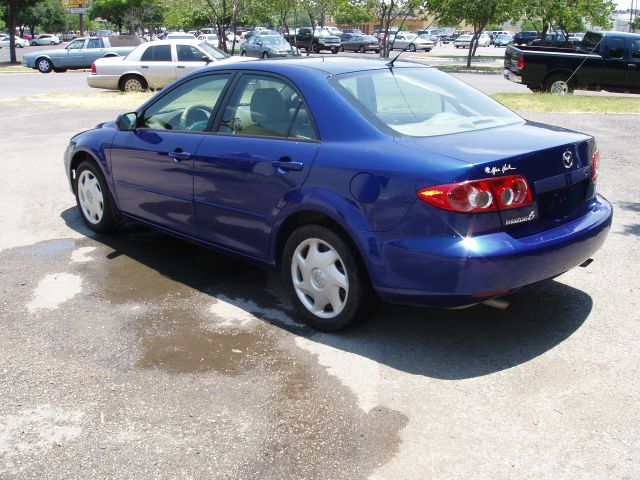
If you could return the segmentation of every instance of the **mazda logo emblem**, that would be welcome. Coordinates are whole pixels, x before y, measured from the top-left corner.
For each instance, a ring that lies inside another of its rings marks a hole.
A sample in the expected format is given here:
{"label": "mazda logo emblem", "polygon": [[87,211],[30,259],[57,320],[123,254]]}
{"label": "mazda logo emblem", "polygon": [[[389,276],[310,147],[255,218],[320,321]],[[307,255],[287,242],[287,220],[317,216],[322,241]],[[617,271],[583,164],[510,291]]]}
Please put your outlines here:
{"label": "mazda logo emblem", "polygon": [[568,150],[563,153],[562,158],[563,163],[564,167],[568,169],[572,167],[573,165],[573,154]]}

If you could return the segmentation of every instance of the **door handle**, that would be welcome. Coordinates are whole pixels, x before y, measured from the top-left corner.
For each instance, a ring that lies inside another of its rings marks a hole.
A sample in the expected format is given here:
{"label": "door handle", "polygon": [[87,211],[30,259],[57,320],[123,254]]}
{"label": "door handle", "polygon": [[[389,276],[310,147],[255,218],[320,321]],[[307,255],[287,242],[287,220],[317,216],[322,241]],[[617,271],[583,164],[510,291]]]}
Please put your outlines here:
{"label": "door handle", "polygon": [[300,162],[296,162],[292,161],[290,157],[286,156],[282,156],[278,161],[272,161],[272,166],[279,169],[284,170],[301,171],[304,165]]}
{"label": "door handle", "polygon": [[183,66],[178,65],[177,68],[179,69],[183,69],[187,67]]}
{"label": "door handle", "polygon": [[147,69],[150,67],[146,66],[142,65],[144,66],[141,66],[142,69]]}
{"label": "door handle", "polygon": [[184,152],[180,150],[175,151],[167,153],[169,157],[173,158],[174,162],[178,163],[183,160],[189,159],[191,156],[191,154],[187,152]]}
{"label": "door handle", "polygon": [[630,64],[627,64],[627,67],[631,69],[636,69],[637,67],[637,65],[632,63],[628,63]]}

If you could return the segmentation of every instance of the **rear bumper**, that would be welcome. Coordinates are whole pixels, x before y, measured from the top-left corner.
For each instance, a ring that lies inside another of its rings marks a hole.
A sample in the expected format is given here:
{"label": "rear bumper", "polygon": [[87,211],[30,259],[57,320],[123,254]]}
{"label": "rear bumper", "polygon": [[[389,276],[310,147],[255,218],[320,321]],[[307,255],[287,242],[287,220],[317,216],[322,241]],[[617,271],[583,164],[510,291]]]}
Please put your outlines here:
{"label": "rear bumper", "polygon": [[523,83],[523,79],[521,75],[518,75],[509,70],[505,68],[503,71],[503,75],[505,79],[509,80],[515,83]]}
{"label": "rear bumper", "polygon": [[512,290],[557,276],[589,259],[603,244],[611,226],[613,212],[610,203],[598,195],[591,202],[587,213],[582,217],[554,228],[527,237],[515,238],[504,232],[495,233],[468,238],[454,237],[437,237],[388,240],[380,244],[381,263],[370,270],[373,284],[379,295],[387,302],[451,307],[464,305],[481,301],[478,297],[489,292]]}
{"label": "rear bumper", "polygon": [[118,89],[119,76],[113,75],[96,75],[92,74],[87,77],[87,82],[90,87],[97,88],[116,90]]}

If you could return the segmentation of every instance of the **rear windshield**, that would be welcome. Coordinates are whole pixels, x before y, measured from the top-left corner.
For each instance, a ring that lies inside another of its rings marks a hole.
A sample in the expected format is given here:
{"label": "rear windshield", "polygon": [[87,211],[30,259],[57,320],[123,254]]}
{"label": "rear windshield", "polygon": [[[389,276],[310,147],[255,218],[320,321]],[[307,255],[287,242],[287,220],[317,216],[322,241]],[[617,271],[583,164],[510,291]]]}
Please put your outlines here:
{"label": "rear windshield", "polygon": [[524,122],[521,118],[497,102],[464,83],[444,73],[432,68],[396,68],[394,69],[375,70],[334,76],[330,81],[335,89],[375,126],[388,133],[419,137],[424,137],[449,134],[501,126]]}
{"label": "rear windshield", "polygon": [[588,53],[596,52],[600,52],[600,45],[602,41],[603,36],[601,34],[593,32],[587,32],[584,37],[581,44],[580,49]]}

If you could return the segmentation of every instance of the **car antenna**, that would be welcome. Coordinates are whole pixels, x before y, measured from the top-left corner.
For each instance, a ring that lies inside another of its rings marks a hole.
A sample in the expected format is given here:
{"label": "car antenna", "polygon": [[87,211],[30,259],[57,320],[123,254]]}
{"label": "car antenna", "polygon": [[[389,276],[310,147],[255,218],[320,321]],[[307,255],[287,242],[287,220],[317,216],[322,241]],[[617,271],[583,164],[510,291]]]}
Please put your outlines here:
{"label": "car antenna", "polygon": [[[385,64],[387,66],[391,69],[394,67],[394,62],[399,58],[401,54],[408,50],[410,47],[418,37],[420,35],[416,35],[408,45],[401,50],[397,56],[396,56],[390,61]],[[393,46],[393,43],[395,43],[395,38],[394,36],[394,40],[391,45]]]}

